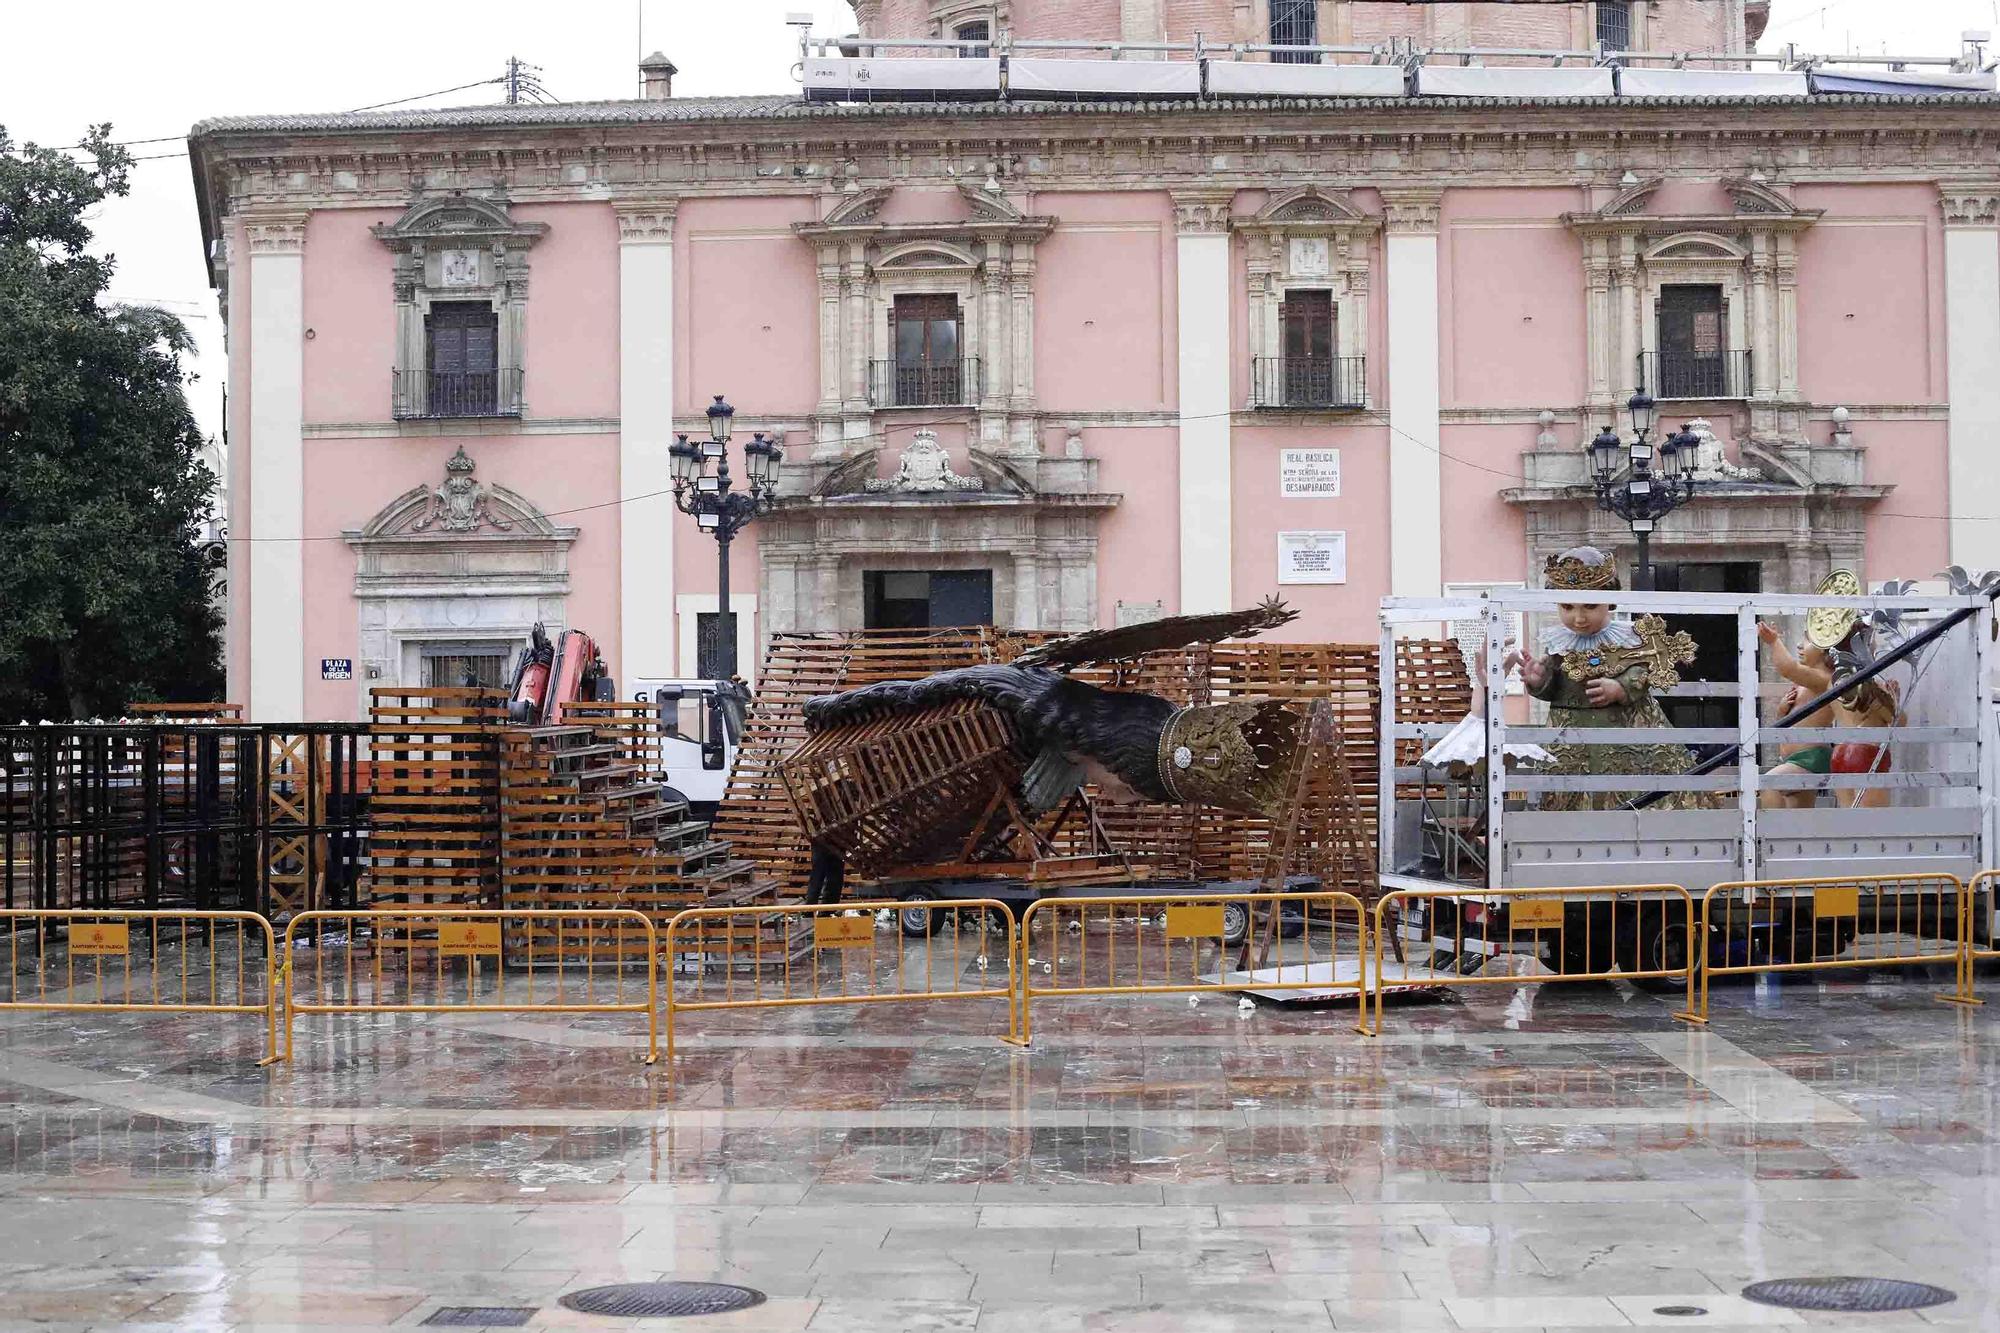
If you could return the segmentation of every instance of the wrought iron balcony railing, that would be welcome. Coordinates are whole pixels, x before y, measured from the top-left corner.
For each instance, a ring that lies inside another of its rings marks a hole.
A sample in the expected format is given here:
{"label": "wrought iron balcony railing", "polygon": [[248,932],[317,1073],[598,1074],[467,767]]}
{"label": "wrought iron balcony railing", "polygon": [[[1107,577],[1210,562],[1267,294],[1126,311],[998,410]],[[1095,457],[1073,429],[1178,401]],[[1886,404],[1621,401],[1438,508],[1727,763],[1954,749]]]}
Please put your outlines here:
{"label": "wrought iron balcony railing", "polygon": [[1340,357],[1253,357],[1252,406],[1261,409],[1351,410],[1366,408],[1366,356]]}
{"label": "wrought iron balcony railing", "polygon": [[984,392],[978,358],[965,358],[959,361],[915,366],[900,365],[892,360],[871,362],[868,384],[868,402],[875,407],[964,406],[977,403]]}
{"label": "wrought iron balcony railing", "polygon": [[1639,384],[1657,400],[1723,400],[1748,398],[1751,394],[1751,353],[1748,348],[1704,355],[1681,352],[1657,351],[1640,354]]}
{"label": "wrought iron balcony railing", "polygon": [[438,372],[426,370],[404,370],[392,372],[392,407],[394,419],[517,417],[522,413],[522,371],[518,367],[505,370],[476,372]]}

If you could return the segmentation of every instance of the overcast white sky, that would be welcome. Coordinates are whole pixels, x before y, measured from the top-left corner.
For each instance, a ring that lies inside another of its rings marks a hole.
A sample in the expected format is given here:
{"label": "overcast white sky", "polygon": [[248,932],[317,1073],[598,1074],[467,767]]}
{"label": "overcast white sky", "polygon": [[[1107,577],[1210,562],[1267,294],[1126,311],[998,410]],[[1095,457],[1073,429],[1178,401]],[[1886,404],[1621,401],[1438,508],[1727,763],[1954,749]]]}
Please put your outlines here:
{"label": "overcast white sky", "polygon": [[[811,11],[821,35],[854,30],[849,0],[487,0],[476,7],[425,0],[343,0],[329,7],[297,6],[270,0],[102,0],[85,7],[45,0],[16,0],[0,50],[0,120],[16,140],[73,144],[87,124],[109,120],[120,140],[180,137],[198,119],[215,115],[351,109],[493,77],[511,54],[540,66],[544,87],[563,101],[634,96],[641,23],[645,50],[664,50],[680,68],[674,91],[690,96],[791,90],[796,47],[785,14]],[[188,320],[201,345],[193,403],[207,430],[220,429],[221,329],[203,266],[192,186],[186,156],[160,156],[138,164],[130,197],[105,204],[94,221],[100,248],[117,256],[116,297],[161,304]],[[1796,41],[1805,50],[1951,54],[1964,28],[2000,29],[2000,0],[1777,0],[1763,50]],[[445,106],[499,100],[498,90],[477,89],[430,101]],[[136,154],[177,154],[182,142],[135,144]]]}

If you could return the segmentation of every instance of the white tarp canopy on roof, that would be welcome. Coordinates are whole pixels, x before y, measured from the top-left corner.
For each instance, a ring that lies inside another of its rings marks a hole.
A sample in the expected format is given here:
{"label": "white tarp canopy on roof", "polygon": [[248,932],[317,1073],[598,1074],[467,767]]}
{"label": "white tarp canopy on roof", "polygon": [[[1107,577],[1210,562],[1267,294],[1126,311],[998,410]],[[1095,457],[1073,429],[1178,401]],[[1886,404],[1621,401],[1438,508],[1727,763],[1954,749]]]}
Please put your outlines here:
{"label": "white tarp canopy on roof", "polygon": [[1995,77],[1992,71],[1962,73],[1913,70],[1819,68],[1812,71],[1812,81],[1820,92],[1840,92],[1920,94],[1927,92],[1990,92],[1995,90]]}
{"label": "white tarp canopy on roof", "polygon": [[1403,69],[1394,65],[1351,65],[1211,60],[1208,66],[1208,91],[1216,95],[1311,96],[1322,97],[1401,97],[1406,91]]}
{"label": "white tarp canopy on roof", "polygon": [[964,92],[999,92],[999,59],[853,58],[814,58],[804,61],[803,79],[807,92],[839,92],[856,94],[937,91]]}
{"label": "white tarp canopy on roof", "polygon": [[1613,71],[1608,67],[1486,67],[1424,66],[1418,70],[1418,95],[1470,97],[1609,97],[1614,95]]}
{"label": "white tarp canopy on roof", "polygon": [[1618,76],[1619,92],[1625,96],[1806,96],[1810,91],[1804,72],[1647,68],[1628,67],[1620,70]]}
{"label": "white tarp canopy on roof", "polygon": [[1024,58],[1016,55],[1009,60],[1009,88],[1011,93],[1057,93],[1120,94],[1134,97],[1193,96],[1200,94],[1200,66],[1192,61],[1163,61]]}

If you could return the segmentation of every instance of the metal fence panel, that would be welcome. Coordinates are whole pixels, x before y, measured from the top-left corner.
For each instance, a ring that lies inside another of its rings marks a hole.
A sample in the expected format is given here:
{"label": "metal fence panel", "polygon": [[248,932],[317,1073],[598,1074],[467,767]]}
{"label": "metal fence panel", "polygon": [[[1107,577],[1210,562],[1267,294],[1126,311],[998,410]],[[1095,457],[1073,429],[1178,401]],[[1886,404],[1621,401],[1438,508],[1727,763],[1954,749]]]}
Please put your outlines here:
{"label": "metal fence panel", "polygon": [[[1020,924],[1016,1041],[1025,1045],[1031,1038],[1032,1001],[1062,996],[1260,991],[1353,992],[1365,1026],[1367,931],[1365,907],[1352,894],[1336,891],[1275,893],[1234,892],[1049,898],[1032,903]],[[1342,967],[1344,938],[1353,941],[1351,975]]]}
{"label": "metal fence panel", "polygon": [[[379,908],[303,912],[289,921],[282,940],[283,1060],[292,1059],[294,1015],[360,1013],[456,1013],[643,1014],[648,1021],[648,1064],[658,1059],[658,934],[647,915],[630,909],[541,909]],[[519,967],[506,966],[506,957],[519,959]]]}
{"label": "metal fence panel", "polygon": [[[932,902],[855,902],[825,905],[753,905],[683,910],[668,925],[664,949],[670,971],[666,992],[666,1047],[673,1056],[678,1013],[712,1010],[981,999],[1007,999],[1012,1032],[1017,929],[1011,911],[998,900],[968,899]],[[885,947],[876,913],[893,912],[893,940]]]}

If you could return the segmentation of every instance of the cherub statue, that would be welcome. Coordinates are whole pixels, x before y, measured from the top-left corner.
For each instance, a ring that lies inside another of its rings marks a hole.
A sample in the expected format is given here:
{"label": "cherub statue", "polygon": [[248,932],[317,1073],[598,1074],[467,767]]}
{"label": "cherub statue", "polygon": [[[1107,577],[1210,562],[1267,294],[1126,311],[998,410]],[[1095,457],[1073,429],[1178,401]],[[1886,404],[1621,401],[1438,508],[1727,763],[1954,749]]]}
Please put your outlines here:
{"label": "cherub statue", "polygon": [[[1643,616],[1635,623],[1614,618],[1615,605],[1605,600],[1579,600],[1558,605],[1560,623],[1543,630],[1538,658],[1512,652],[1506,660],[1510,670],[1517,666],[1530,693],[1550,704],[1550,726],[1582,728],[1672,728],[1651,691],[1679,683],[1678,667],[1694,660],[1694,644],[1685,632],[1669,634],[1657,616]],[[1694,765],[1689,751],[1664,740],[1659,744],[1584,745],[1560,742],[1551,747],[1554,762],[1541,772],[1556,775],[1678,775]],[[1601,550],[1588,546],[1574,548],[1545,562],[1546,587],[1575,594],[1606,593],[1620,589],[1615,561]],[[1559,791],[1542,793],[1540,809],[1561,811],[1617,809],[1640,791]],[[1672,809],[1704,806],[1699,792],[1674,792],[1660,803]]]}

